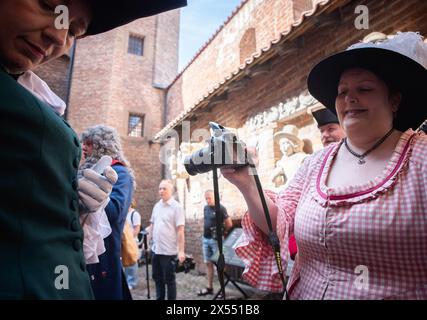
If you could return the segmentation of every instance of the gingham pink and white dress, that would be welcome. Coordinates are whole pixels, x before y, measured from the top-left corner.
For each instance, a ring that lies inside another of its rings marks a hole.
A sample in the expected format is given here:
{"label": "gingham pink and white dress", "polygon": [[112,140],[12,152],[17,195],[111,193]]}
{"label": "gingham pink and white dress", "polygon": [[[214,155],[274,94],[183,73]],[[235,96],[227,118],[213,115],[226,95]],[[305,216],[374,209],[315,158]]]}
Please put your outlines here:
{"label": "gingham pink and white dress", "polygon": [[[277,231],[281,244],[281,254],[286,268],[288,237],[294,232],[299,251],[288,285],[289,299],[427,299],[427,163],[427,135],[409,130],[403,133],[387,166],[379,176],[365,184],[333,189],[324,185],[332,163],[340,144],[331,145],[307,158],[288,188],[278,194],[266,192],[278,207]],[[282,288],[272,250],[266,236],[251,221],[249,215],[245,214],[242,223],[245,232],[243,239],[236,251],[246,264],[244,278],[250,284],[262,290],[280,292]]]}

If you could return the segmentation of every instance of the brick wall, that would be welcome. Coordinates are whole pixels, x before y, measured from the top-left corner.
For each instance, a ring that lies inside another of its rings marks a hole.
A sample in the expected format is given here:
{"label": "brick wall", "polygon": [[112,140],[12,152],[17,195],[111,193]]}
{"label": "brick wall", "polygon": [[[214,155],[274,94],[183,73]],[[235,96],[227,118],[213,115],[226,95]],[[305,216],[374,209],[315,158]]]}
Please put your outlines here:
{"label": "brick wall", "polygon": [[173,10],[157,16],[156,26],[157,25],[156,37],[155,64],[154,76],[153,83],[161,86],[166,87],[173,81],[177,74],[179,38],[179,28],[175,27],[180,25],[180,21],[179,10]]}
{"label": "brick wall", "polygon": [[[251,78],[243,89],[233,92],[229,92],[227,101],[214,106],[209,113],[197,113],[197,120],[191,121],[191,132],[201,128],[208,128],[208,121],[215,121],[228,127],[237,128],[241,138],[246,141],[258,140],[260,144],[260,166],[259,170],[261,181],[266,188],[272,186],[268,176],[280,154],[278,146],[274,145],[273,136],[285,123],[293,123],[300,128],[300,138],[308,138],[312,141],[315,151],[321,147],[320,136],[312,117],[303,112],[257,131],[250,130],[245,124],[248,118],[286,100],[297,96],[306,89],[306,79],[311,68],[316,62],[333,53],[339,51],[360,40],[369,33],[376,31],[392,34],[398,31],[419,31],[422,35],[427,36],[427,2],[419,0],[403,1],[372,1],[352,1],[341,8],[342,20],[332,25],[319,26],[304,33],[304,46],[297,52],[284,56],[275,55],[271,60],[272,67],[270,72]],[[186,206],[187,221],[186,234],[187,251],[195,256],[200,271],[205,271],[201,254],[201,229],[204,203],[202,199],[204,190],[212,187],[212,179],[210,174],[194,176],[180,184],[185,191],[179,193],[185,195],[184,199],[180,199]],[[246,208],[243,198],[233,185],[220,178],[219,185],[222,196],[222,201],[233,217],[240,217]],[[353,23],[355,18],[354,7],[360,4],[368,5],[371,24],[369,30],[356,30]],[[171,92],[179,91],[176,87],[182,87],[184,106],[187,86],[196,89],[199,84],[199,78],[195,78],[191,85],[186,82],[187,76],[186,71],[172,87]],[[194,63],[194,67],[203,65],[203,61]],[[212,64],[217,59],[213,55]]]}
{"label": "brick wall", "polygon": [[51,61],[38,67],[34,72],[42,79],[47,83],[51,90],[57,94],[62,100],[66,101],[68,92],[69,83],[69,79],[68,74],[69,70],[70,58],[66,55],[64,55],[59,58]]}
{"label": "brick wall", "polygon": [[118,31],[116,30],[100,35],[83,39],[77,41],[76,48],[70,95],[70,100],[68,108],[68,120],[79,134],[86,128],[93,125],[106,122],[106,117],[111,98],[112,76],[112,63],[106,63],[106,61],[114,61],[114,42]]}

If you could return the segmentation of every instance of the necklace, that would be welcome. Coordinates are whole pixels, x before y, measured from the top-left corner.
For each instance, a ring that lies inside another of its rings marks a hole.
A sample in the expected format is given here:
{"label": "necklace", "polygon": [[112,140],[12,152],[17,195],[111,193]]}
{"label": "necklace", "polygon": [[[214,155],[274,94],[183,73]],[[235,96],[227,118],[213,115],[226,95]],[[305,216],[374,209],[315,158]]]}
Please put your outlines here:
{"label": "necklace", "polygon": [[395,128],[391,128],[384,136],[375,143],[372,147],[362,154],[359,154],[352,150],[348,144],[347,142],[347,138],[344,138],[344,143],[348,151],[353,155],[359,159],[358,162],[358,164],[362,165],[367,162],[364,159],[367,155],[380,146],[392,133],[394,129]]}

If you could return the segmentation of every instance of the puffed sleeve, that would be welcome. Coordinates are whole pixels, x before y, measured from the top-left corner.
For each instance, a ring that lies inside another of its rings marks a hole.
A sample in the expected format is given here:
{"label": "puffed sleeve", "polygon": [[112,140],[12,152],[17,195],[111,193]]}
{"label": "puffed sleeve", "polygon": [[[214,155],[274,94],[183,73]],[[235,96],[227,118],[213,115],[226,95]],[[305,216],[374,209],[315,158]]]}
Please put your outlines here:
{"label": "puffed sleeve", "polygon": [[[265,290],[273,292],[282,292],[283,288],[282,284],[274,256],[274,252],[269,242],[267,235],[262,232],[255,224],[247,211],[243,217],[242,221],[243,235],[239,244],[236,249],[236,254],[242,259],[245,264],[245,269],[243,275],[244,280],[252,286],[261,290]],[[268,190],[265,191],[266,195],[274,202],[278,209],[277,223],[276,230],[280,243],[282,262],[284,272],[285,272],[289,256],[288,245],[289,238],[293,233],[295,212],[301,195],[304,184],[307,180],[307,175],[309,163],[309,158],[307,158],[299,169],[287,188],[278,194]],[[264,212],[258,213],[264,215]]]}

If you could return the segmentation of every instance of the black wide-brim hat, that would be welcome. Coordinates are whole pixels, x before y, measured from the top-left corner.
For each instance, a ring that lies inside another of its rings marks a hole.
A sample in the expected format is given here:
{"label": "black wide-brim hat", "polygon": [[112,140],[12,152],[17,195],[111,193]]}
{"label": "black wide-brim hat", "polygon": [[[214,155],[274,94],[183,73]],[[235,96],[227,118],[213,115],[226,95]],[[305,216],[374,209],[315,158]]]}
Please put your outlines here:
{"label": "black wide-brim hat", "polygon": [[366,47],[352,49],[332,55],[318,63],[311,71],[308,77],[307,83],[310,94],[336,115],[335,102],[338,91],[338,85],[341,75],[346,69],[353,68],[365,68],[372,71],[384,81],[402,94],[402,99],[397,112],[394,122],[394,126],[397,130],[404,131],[410,128],[416,130],[427,117],[427,71],[425,67],[407,56],[391,50],[372,47]]}
{"label": "black wide-brim hat", "polygon": [[93,35],[105,32],[133,21],[137,19],[154,15],[171,10],[186,6],[188,0],[122,0],[118,1],[110,0],[89,0],[89,2],[92,7],[93,17],[87,31],[86,35]]}

